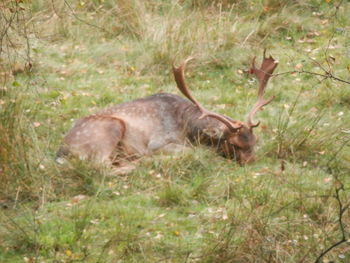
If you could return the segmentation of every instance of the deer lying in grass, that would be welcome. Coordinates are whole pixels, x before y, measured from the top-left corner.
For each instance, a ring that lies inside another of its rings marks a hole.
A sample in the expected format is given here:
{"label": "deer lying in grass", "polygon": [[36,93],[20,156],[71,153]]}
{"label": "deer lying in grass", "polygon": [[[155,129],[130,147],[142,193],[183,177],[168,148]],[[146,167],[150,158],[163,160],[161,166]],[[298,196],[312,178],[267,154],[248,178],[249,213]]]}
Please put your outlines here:
{"label": "deer lying in grass", "polygon": [[111,161],[115,163],[124,158],[145,156],[158,152],[172,152],[181,151],[190,142],[208,145],[225,157],[236,160],[242,164],[253,162],[255,158],[254,148],[256,143],[256,139],[253,133],[253,128],[257,127],[259,123],[253,124],[253,118],[258,110],[272,101],[273,98],[267,100],[263,98],[265,87],[278,63],[271,57],[267,58],[264,50],[264,57],[260,69],[255,68],[255,57],[253,60],[250,72],[256,76],[259,84],[257,101],[250,111],[246,122],[237,121],[223,115],[208,111],[193,98],[184,80],[184,71],[187,63],[191,58],[186,60],[178,67],[173,66],[173,71],[177,87],[188,100],[172,94],[162,93],[121,104],[102,110],[93,115],[81,118],[74,125],[64,138],[63,143],[57,154],[58,158],[71,153],[81,159],[90,159],[100,162]]}

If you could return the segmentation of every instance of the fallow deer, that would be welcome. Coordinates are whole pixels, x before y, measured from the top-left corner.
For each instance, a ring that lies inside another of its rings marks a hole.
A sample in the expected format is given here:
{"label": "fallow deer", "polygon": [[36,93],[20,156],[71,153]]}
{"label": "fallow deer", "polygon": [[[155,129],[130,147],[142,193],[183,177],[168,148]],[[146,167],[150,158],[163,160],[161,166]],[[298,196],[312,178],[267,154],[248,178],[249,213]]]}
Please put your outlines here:
{"label": "fallow deer", "polygon": [[112,161],[118,161],[118,158],[138,157],[152,154],[159,151],[169,153],[182,150],[189,143],[196,143],[208,145],[227,158],[233,159],[242,164],[253,162],[255,158],[254,148],[256,143],[256,138],[253,133],[253,128],[257,127],[259,123],[253,123],[253,118],[260,109],[272,101],[273,97],[269,99],[264,99],[264,92],[267,83],[278,63],[271,56],[267,58],[264,51],[263,61],[259,69],[255,67],[255,57],[253,60],[250,72],[256,76],[259,86],[257,100],[249,113],[246,122],[234,120],[229,117],[206,110],[191,94],[185,82],[184,75],[185,67],[191,58],[184,61],[179,67],[173,66],[173,72],[177,86],[186,99],[173,94],[162,93],[120,104],[100,111],[93,115],[81,118],[75,123],[73,127],[66,135],[56,157],[62,157],[69,154],[73,154],[81,159],[91,159],[99,162]]}

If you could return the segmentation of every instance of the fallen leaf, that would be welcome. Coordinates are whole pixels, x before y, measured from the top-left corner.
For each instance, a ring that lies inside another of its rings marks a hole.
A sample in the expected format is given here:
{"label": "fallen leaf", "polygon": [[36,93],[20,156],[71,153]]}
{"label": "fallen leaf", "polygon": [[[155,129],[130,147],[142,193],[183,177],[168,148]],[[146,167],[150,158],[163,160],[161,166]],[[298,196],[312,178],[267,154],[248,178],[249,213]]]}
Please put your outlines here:
{"label": "fallen leaf", "polygon": [[331,177],[328,177],[324,179],[325,184],[326,183],[328,183],[333,179]]}
{"label": "fallen leaf", "polygon": [[72,206],[85,199],[87,196],[83,195],[76,195],[78,196],[74,196],[67,205],[68,206]]}
{"label": "fallen leaf", "polygon": [[65,254],[69,257],[73,256],[72,255],[72,251],[68,249],[66,251],[65,249]]}
{"label": "fallen leaf", "polygon": [[157,235],[153,238],[157,239],[161,239],[163,236],[163,234],[159,231],[157,231]]}
{"label": "fallen leaf", "polygon": [[309,38],[313,38],[321,35],[320,34],[320,33],[316,31],[312,31],[310,32],[309,32],[305,35]]}
{"label": "fallen leaf", "polygon": [[299,70],[300,69],[304,66],[300,63],[299,63],[295,65],[295,69]]}

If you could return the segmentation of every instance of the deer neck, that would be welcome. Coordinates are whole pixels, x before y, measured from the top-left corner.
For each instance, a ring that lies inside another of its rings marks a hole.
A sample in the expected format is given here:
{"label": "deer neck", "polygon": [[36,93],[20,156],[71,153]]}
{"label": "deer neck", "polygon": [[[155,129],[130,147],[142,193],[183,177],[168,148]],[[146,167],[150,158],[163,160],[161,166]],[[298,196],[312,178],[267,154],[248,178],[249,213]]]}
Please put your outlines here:
{"label": "deer neck", "polygon": [[200,119],[201,113],[197,106],[191,105],[185,109],[183,113],[182,118],[183,125],[185,129],[186,136],[190,141],[210,145],[219,145],[224,138],[224,135],[227,131],[227,127],[223,123],[216,119],[209,117],[207,117]]}

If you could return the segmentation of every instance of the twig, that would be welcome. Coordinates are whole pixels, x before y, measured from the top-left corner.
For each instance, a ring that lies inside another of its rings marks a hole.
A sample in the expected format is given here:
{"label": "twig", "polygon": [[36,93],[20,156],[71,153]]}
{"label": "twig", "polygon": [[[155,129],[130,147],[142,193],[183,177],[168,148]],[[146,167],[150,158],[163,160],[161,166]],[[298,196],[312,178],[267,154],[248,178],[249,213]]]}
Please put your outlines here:
{"label": "twig", "polygon": [[339,148],[337,151],[335,151],[334,155],[329,159],[326,166],[327,166],[329,172],[332,172],[332,168],[330,166],[331,163],[337,158],[338,154],[342,151],[345,146],[347,146],[350,141],[350,138],[348,138]]}
{"label": "twig", "polygon": [[275,74],[271,74],[272,77],[275,77],[280,75],[293,74],[297,73],[300,74],[306,74],[320,76],[325,78],[326,79],[331,79],[348,84],[350,84],[350,81],[345,80],[335,76],[330,72],[328,71],[327,70],[325,74],[309,71],[303,70],[294,70],[292,71],[288,71]]}
{"label": "twig", "polygon": [[13,14],[7,22],[7,20],[5,15],[3,13],[2,18],[5,20],[6,24],[5,28],[2,30],[0,40],[0,56],[3,50],[3,40],[6,35],[12,24],[12,23],[17,15],[17,10],[16,8],[16,12],[13,13]]}
{"label": "twig", "polygon": [[19,197],[19,194],[21,190],[21,187],[19,186],[18,185],[16,193],[15,200],[13,208],[16,208]]}
{"label": "twig", "polygon": [[56,7],[54,1],[55,0],[51,0],[51,2],[52,8],[54,12],[57,16],[58,17],[62,19],[62,17],[58,12],[56,9]]}
{"label": "twig", "polygon": [[336,200],[338,204],[338,220],[337,220],[339,225],[342,237],[341,238],[339,241],[333,244],[323,251],[317,258],[315,262],[316,263],[320,263],[320,261],[324,255],[325,256],[328,253],[333,249],[345,242],[347,241],[346,237],[344,224],[343,221],[343,215],[348,207],[344,207],[341,200],[340,195],[340,191],[344,191],[344,185],[339,181],[337,177],[336,176],[337,181],[340,185],[340,186],[336,188],[334,197]]}
{"label": "twig", "polygon": [[[64,0],[64,2],[66,5],[70,10],[72,14],[75,18],[81,22],[90,26],[98,29],[104,31],[104,32],[109,34],[111,35],[115,35],[115,32],[114,34],[111,32],[99,26],[86,21],[87,20],[85,20],[81,18],[76,14],[74,10],[71,6],[67,1],[68,0]],[[116,34],[116,35],[120,35],[118,34],[120,33]]]}
{"label": "twig", "polygon": [[246,37],[242,43],[241,46],[242,48],[244,46],[246,42],[255,31],[255,29],[253,29]]}

